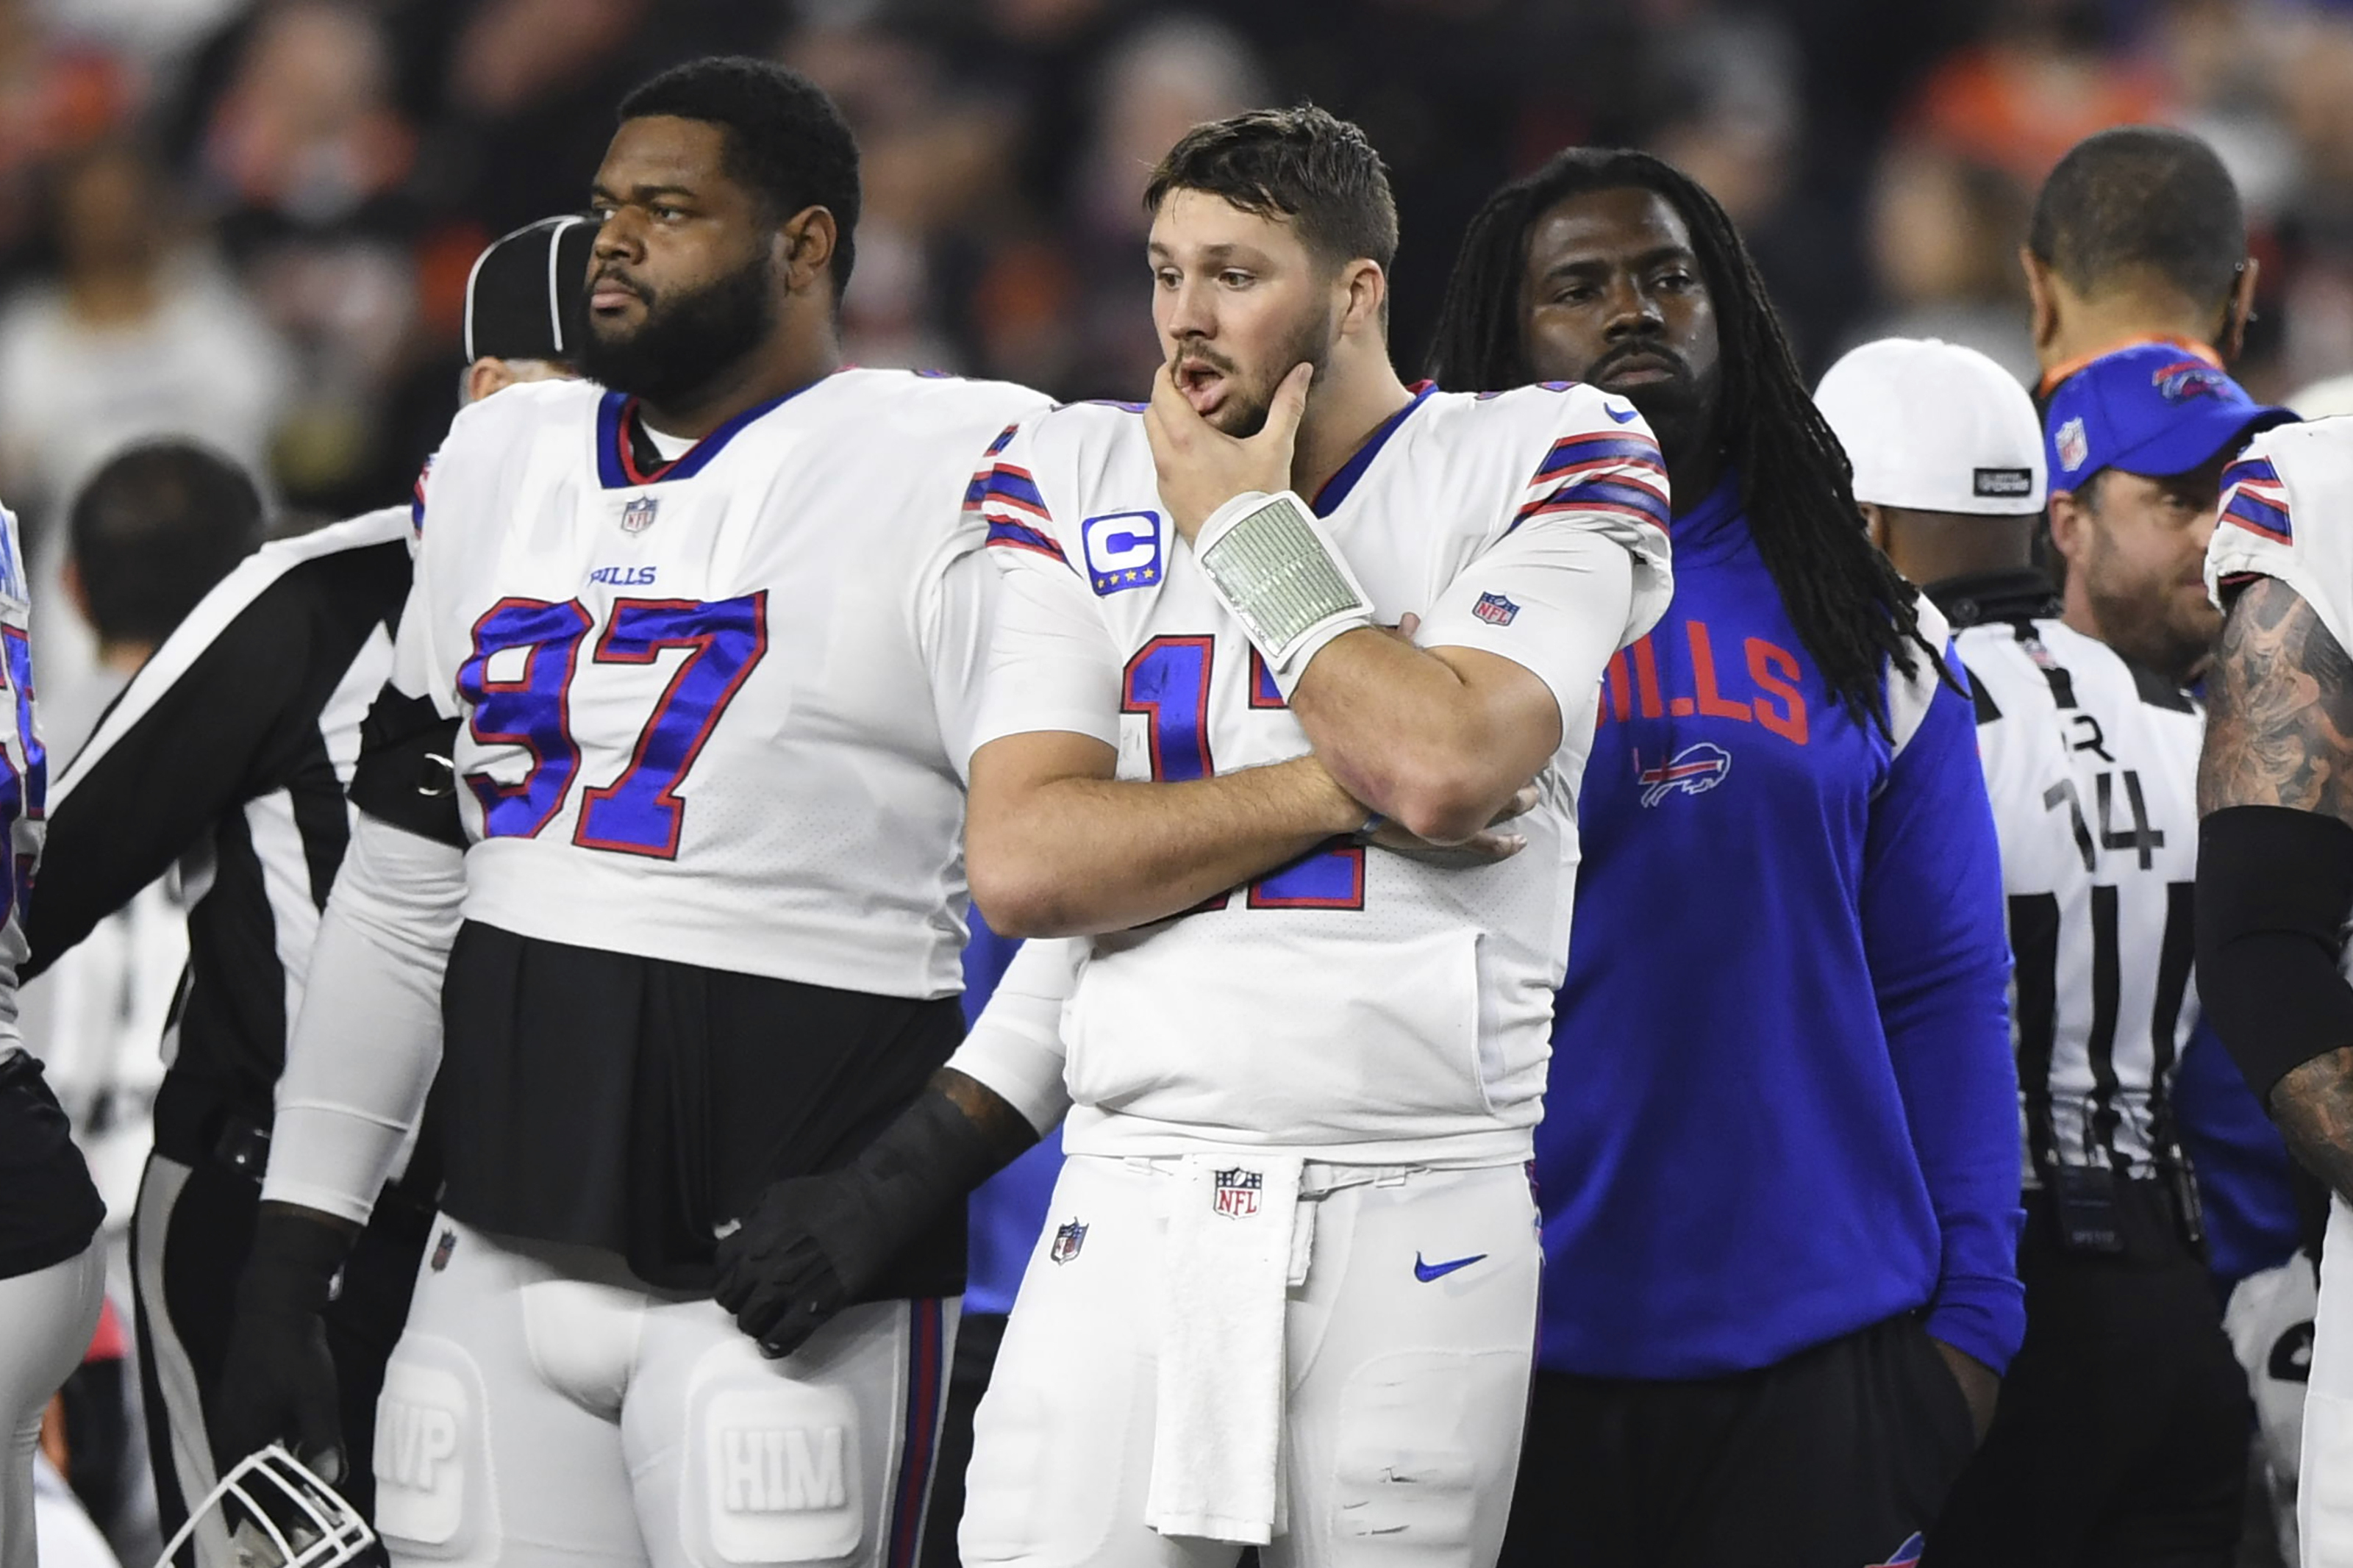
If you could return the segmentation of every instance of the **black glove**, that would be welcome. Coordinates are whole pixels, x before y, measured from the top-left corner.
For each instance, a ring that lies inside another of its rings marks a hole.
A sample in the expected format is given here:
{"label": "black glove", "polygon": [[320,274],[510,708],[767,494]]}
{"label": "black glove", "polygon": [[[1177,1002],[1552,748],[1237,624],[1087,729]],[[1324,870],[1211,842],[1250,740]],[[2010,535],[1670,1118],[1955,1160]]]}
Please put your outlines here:
{"label": "black glove", "polygon": [[937,1085],[927,1089],[849,1165],[829,1173],[781,1180],[770,1184],[739,1227],[718,1243],[715,1299],[770,1359],[787,1356],[842,1309],[855,1301],[949,1202],[959,1201],[1036,1135],[1023,1124],[1010,1144],[1002,1133],[985,1128]]}
{"label": "black glove", "polygon": [[338,1382],[321,1315],[331,1296],[333,1280],[352,1241],[350,1235],[328,1220],[267,1206],[257,1218],[253,1247],[237,1289],[235,1314],[220,1378],[212,1426],[216,1461],[222,1474],[251,1453],[278,1441],[330,1483],[340,1481],[344,1473]]}

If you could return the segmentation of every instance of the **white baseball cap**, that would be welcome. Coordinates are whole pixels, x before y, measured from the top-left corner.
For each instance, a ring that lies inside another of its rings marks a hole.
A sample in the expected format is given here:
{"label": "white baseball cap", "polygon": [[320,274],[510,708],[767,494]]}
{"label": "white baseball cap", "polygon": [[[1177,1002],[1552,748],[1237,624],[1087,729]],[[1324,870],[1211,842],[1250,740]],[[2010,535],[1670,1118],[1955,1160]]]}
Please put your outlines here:
{"label": "white baseball cap", "polygon": [[1816,404],[1844,447],[1853,467],[1853,492],[1857,501],[1921,511],[2012,516],[2041,511],[2046,500],[2046,465],[2042,425],[2027,390],[1991,359],[1978,351],[1940,341],[1892,338],[1863,344],[1845,355],[1826,373],[1816,393]]}

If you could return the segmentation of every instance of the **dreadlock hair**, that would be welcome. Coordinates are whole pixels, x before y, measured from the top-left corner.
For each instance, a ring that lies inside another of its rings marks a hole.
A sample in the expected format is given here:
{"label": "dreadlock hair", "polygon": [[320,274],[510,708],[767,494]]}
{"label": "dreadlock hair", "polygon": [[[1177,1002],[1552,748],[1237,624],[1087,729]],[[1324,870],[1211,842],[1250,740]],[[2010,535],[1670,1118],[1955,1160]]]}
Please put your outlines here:
{"label": "dreadlock hair", "polygon": [[1536,380],[1525,353],[1523,296],[1529,234],[1539,217],[1564,197],[1632,187],[1655,193],[1677,211],[1689,233],[1718,323],[1721,376],[1714,436],[1737,475],[1749,529],[1799,638],[1852,717],[1889,733],[1883,671],[1888,662],[1910,679],[1924,650],[1941,679],[1951,679],[1940,654],[1919,631],[1915,588],[1899,575],[1861,527],[1849,459],[1810,395],[1758,274],[1729,216],[1704,188],[1672,165],[1638,150],[1572,148],[1497,191],[1469,225],[1445,290],[1427,372],[1440,386],[1456,391],[1501,391]]}

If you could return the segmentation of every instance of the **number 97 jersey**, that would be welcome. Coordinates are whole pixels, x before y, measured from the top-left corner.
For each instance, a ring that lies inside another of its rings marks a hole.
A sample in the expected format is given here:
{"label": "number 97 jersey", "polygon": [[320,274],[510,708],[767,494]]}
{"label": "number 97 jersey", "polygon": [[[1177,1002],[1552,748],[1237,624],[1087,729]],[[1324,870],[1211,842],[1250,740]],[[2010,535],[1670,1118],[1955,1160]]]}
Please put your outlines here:
{"label": "number 97 jersey", "polygon": [[848,370],[739,416],[670,461],[648,463],[631,399],[586,383],[521,384],[463,411],[421,483],[418,577],[400,630],[394,685],[460,721],[453,764],[468,837],[466,916],[527,937],[877,994],[927,998],[955,991],[963,931],[962,780],[995,585],[976,524],[960,513],[972,453],[1003,426],[1046,405],[1020,387],[885,371]]}

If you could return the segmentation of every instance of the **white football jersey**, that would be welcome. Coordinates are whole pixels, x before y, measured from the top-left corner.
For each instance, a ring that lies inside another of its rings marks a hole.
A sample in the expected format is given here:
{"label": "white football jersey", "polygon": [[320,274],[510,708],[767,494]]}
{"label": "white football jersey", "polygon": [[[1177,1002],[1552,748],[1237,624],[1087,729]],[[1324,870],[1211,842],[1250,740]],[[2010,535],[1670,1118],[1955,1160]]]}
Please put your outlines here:
{"label": "white football jersey", "polygon": [[962,789],[997,584],[962,502],[975,449],[1048,402],[1022,387],[879,370],[846,370],[735,418],[674,459],[643,473],[630,453],[630,399],[584,382],[520,384],[464,410],[422,481],[418,574],[396,647],[396,685],[461,721],[454,762],[468,836],[466,916],[533,938],[879,994],[929,998],[958,990],[963,925]]}
{"label": "white football jersey", "polygon": [[[1426,392],[1378,431],[1313,501],[1385,624],[1417,613],[1420,645],[1470,647],[1513,658],[1546,680],[1559,700],[1565,740],[1540,780],[1542,804],[1513,825],[1529,842],[1516,858],[1476,869],[1450,869],[1337,842],[1181,917],[1092,941],[1062,1018],[1072,1110],[1065,1143],[1073,1152],[1160,1155],[1211,1145],[1315,1147],[1323,1159],[1492,1161],[1525,1157],[1545,1081],[1553,996],[1566,964],[1577,844],[1574,794],[1591,738],[1602,662],[1654,622],[1668,602],[1666,477],[1650,431],[1629,405],[1587,387],[1558,384],[1483,397]],[[1174,781],[1284,761],[1310,749],[1278,688],[1166,516],[1140,413],[1127,405],[1073,405],[1030,422],[993,447],[974,486],[1007,582],[979,742],[1028,731],[1074,731],[1117,746],[1120,778]],[[1633,592],[1595,561],[1630,552]]]}
{"label": "white football jersey", "polygon": [[2311,606],[2341,647],[2353,652],[2353,417],[2337,417],[2274,427],[2257,436],[2223,474],[2221,512],[2208,551],[2205,574],[2217,604],[2223,583],[2253,574],[2275,577],[2295,589]]}

